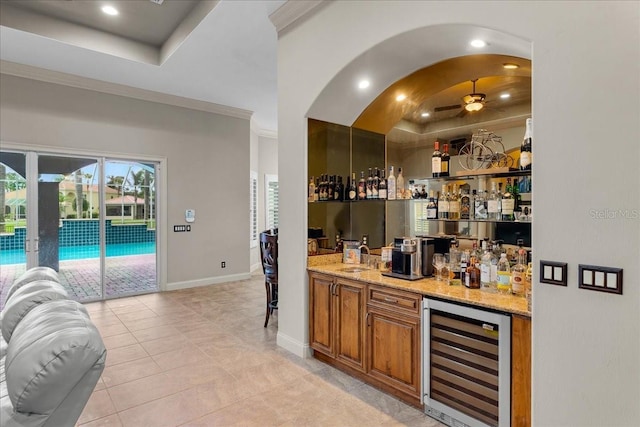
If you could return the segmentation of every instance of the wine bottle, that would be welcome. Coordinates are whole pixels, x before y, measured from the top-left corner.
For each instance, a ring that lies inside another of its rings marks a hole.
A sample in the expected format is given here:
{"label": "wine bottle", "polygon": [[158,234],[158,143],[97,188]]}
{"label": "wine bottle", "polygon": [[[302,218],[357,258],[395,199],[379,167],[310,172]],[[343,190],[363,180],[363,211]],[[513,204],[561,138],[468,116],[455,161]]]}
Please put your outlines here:
{"label": "wine bottle", "polygon": [[315,181],[315,188],[313,198],[314,203],[319,201],[319,193],[320,187],[319,182],[319,178],[316,178]]}
{"label": "wine bottle", "polygon": [[378,193],[379,199],[387,199],[388,192],[387,189],[387,181],[385,178],[385,172],[384,168],[381,172],[381,176],[379,184]]}
{"label": "wine bottle", "polygon": [[426,207],[426,215],[427,219],[437,219],[438,217],[438,205],[437,205],[433,195],[433,190],[430,190],[430,194],[429,201]]}
{"label": "wine bottle", "polygon": [[449,170],[450,162],[449,145],[447,144],[443,144],[443,152],[441,156],[441,164],[440,177],[449,177],[450,175],[450,168]]}
{"label": "wine bottle", "polygon": [[445,183],[442,186],[442,191],[438,200],[438,219],[449,219],[449,200],[447,196],[446,187]]}
{"label": "wine bottle", "polygon": [[379,170],[376,166],[374,173],[372,183],[372,198],[374,199],[378,199],[379,197],[379,185],[380,183]]}
{"label": "wine bottle", "polygon": [[528,118],[526,121],[526,125],[525,134],[521,145],[520,154],[520,170],[531,170],[532,166],[532,119]]}
{"label": "wine bottle", "polygon": [[388,190],[387,199],[390,200],[395,200],[397,195],[396,192],[396,179],[394,175],[394,167],[390,165],[389,170],[389,176],[387,180],[387,186]]}
{"label": "wine bottle", "polygon": [[329,180],[327,194],[327,200],[331,200],[330,201],[334,200],[335,180],[335,175],[331,175],[333,176],[329,176]]}
{"label": "wine bottle", "polygon": [[439,141],[434,141],[434,151],[432,155],[432,177],[436,178],[441,176],[442,160],[442,154],[439,150]]}
{"label": "wine bottle", "polygon": [[401,167],[399,167],[398,170],[398,175],[396,181],[396,198],[401,199],[405,198],[404,195],[404,185],[405,185]]}
{"label": "wine bottle", "polygon": [[355,172],[352,173],[351,181],[349,186],[348,195],[348,199],[349,201],[353,201],[357,200],[357,194],[356,179]]}
{"label": "wine bottle", "polygon": [[308,202],[312,202],[314,201],[315,187],[314,177],[312,176],[309,181],[308,190]]}
{"label": "wine bottle", "polygon": [[507,177],[507,184],[505,192],[502,196],[501,203],[501,220],[506,221],[513,221],[514,219],[515,199],[512,193],[511,179]]}
{"label": "wine bottle", "polygon": [[372,191],[373,187],[373,183],[372,168],[369,168],[368,179],[367,177],[366,184],[366,198],[368,199],[372,199],[373,197],[373,193]]}
{"label": "wine bottle", "polygon": [[344,199],[344,185],[342,180],[342,176],[337,176],[337,181],[335,185],[334,194],[334,200],[339,201],[343,201]]}
{"label": "wine bottle", "polygon": [[361,177],[358,184],[358,200],[364,200],[366,199],[367,185],[364,175],[364,171],[361,171]]}
{"label": "wine bottle", "polygon": [[453,190],[449,197],[449,219],[454,220],[459,220],[461,211],[461,204],[460,200],[458,196],[458,188],[457,184],[453,184]]}

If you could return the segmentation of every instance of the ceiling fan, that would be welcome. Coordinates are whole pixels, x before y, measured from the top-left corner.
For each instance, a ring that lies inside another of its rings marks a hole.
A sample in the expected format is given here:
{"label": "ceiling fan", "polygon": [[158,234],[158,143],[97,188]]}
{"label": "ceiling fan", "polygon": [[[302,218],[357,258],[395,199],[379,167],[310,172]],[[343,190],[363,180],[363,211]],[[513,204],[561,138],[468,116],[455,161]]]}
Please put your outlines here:
{"label": "ceiling fan", "polygon": [[466,95],[462,98],[463,104],[459,104],[439,107],[434,108],[434,112],[446,111],[461,108],[463,108],[457,116],[458,117],[462,117],[469,112],[473,112],[480,111],[484,107],[486,96],[486,94],[476,92],[476,83],[478,79],[471,80],[473,86],[472,93]]}

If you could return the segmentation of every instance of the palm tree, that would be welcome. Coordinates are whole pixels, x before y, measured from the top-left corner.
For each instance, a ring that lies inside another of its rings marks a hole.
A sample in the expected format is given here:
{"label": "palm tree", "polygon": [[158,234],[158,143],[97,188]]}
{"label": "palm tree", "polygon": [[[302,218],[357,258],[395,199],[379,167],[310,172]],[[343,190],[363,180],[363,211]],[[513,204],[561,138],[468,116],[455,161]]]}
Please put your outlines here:
{"label": "palm tree", "polygon": [[83,191],[82,180],[83,176],[79,169],[78,171],[75,172],[75,182],[76,202],[76,206],[77,218],[83,218]]}

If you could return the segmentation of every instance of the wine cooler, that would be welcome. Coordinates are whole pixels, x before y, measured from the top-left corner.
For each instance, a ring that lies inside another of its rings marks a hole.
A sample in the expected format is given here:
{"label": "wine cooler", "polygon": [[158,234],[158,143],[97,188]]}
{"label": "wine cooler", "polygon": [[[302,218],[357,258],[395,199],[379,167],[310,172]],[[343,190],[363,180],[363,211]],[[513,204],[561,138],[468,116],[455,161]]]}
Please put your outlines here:
{"label": "wine cooler", "polygon": [[496,313],[445,302],[424,298],[423,303],[423,402],[427,414],[450,426],[461,427],[501,427],[510,425],[511,388],[510,383],[511,319],[509,315]]}

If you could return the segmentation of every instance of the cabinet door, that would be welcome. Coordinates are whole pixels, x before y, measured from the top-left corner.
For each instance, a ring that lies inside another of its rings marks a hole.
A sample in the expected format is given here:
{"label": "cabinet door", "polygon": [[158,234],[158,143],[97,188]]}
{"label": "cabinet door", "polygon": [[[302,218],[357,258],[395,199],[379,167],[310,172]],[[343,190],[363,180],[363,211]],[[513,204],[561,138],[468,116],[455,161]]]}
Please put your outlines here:
{"label": "cabinet door", "polygon": [[369,365],[369,375],[415,397],[419,397],[421,372],[420,361],[420,318],[400,315],[396,316],[389,313],[370,308],[367,316],[369,336],[368,345]]}
{"label": "cabinet door", "polygon": [[324,353],[328,355],[333,355],[334,351],[333,312],[333,290],[334,280],[329,277],[311,274],[309,278],[309,289],[310,337],[310,344],[313,349]]}
{"label": "cabinet door", "polygon": [[358,370],[364,371],[365,334],[364,319],[365,313],[366,285],[360,283],[339,279],[337,280],[336,297],[335,325],[336,329],[336,358]]}

